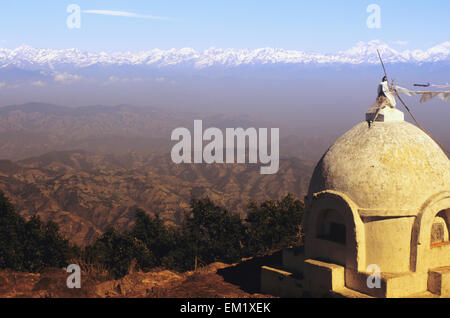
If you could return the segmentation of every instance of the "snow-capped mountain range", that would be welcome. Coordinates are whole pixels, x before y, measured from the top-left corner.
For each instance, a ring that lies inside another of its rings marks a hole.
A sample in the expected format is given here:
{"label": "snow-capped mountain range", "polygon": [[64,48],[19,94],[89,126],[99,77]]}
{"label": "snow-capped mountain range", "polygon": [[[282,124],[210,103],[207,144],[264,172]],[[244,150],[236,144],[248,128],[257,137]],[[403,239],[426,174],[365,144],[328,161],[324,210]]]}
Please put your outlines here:
{"label": "snow-capped mountain range", "polygon": [[86,52],[76,49],[41,49],[28,46],[22,46],[15,49],[0,48],[0,68],[11,67],[16,67],[24,69],[44,69],[53,70],[63,65],[79,68],[84,68],[95,65],[114,66],[150,66],[160,68],[181,65],[189,65],[199,69],[216,66],[235,67],[243,65],[290,64],[375,64],[379,62],[375,49],[379,49],[386,63],[411,63],[418,64],[422,63],[450,61],[450,42],[445,42],[425,50],[410,50],[398,51],[378,40],[366,42],[360,42],[348,50],[339,52],[334,54],[312,53],[302,51],[271,48],[264,48],[251,50],[247,49],[226,49],[212,48],[202,51],[197,51],[191,48],[163,50],[157,49],[139,52],[97,53]]}

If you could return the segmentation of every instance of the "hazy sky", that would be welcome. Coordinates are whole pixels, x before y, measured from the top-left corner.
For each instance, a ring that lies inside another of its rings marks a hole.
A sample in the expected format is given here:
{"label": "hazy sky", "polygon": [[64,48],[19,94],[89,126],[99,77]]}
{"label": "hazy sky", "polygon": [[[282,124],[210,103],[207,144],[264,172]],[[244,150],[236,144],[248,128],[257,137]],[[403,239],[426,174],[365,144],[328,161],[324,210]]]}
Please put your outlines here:
{"label": "hazy sky", "polygon": [[[395,48],[425,49],[448,40],[450,29],[448,14],[450,10],[450,1],[444,0],[419,1],[401,0],[377,1],[347,0],[343,1],[329,0],[302,1],[298,0],[269,1],[263,0],[172,0],[146,1],[90,0],[49,0],[31,1],[0,1],[0,47],[14,48],[24,44],[42,48],[76,48],[92,51],[132,51],[159,48],[163,49],[189,47],[201,50],[211,47],[230,48],[249,48],[274,47],[312,51],[332,52],[347,49],[359,41],[368,41],[379,38]],[[70,29],[66,27],[67,7],[71,3],[79,5],[82,11],[80,29]],[[381,29],[369,29],[365,23],[370,14],[366,11],[369,4],[378,4],[381,9]],[[133,12],[135,17],[94,14],[91,10],[121,11],[123,16]]]}
{"label": "hazy sky", "polygon": [[[22,0],[24,1],[0,1],[0,47],[12,49],[22,45],[29,45],[38,48],[74,48],[96,52],[131,51],[191,47],[199,51],[210,47],[227,48],[249,48],[273,47],[327,53],[348,49],[358,42],[378,39],[395,49],[426,49],[449,40],[450,28],[448,17],[450,10],[450,0],[411,1],[403,0],[370,1],[356,0],[318,0],[312,1],[290,0],[161,0],[157,1],[131,0],[126,1],[110,0]],[[188,72],[181,78],[168,78],[163,84],[150,79],[140,84],[120,82],[114,86],[94,85],[84,79],[68,85],[47,79],[26,85],[27,72],[9,75],[7,68],[3,70],[7,78],[0,82],[0,105],[38,101],[66,105],[117,104],[121,103],[192,109],[253,112],[258,111],[270,117],[276,113],[303,129],[324,131],[344,127],[363,119],[364,113],[374,100],[378,83],[382,75],[382,69],[377,65],[367,69],[349,67],[346,71],[320,69],[303,70],[293,77],[288,69],[270,76],[263,73],[248,74],[246,69],[231,78],[224,75],[213,81]],[[389,73],[401,82],[430,82],[444,84],[449,82],[448,69],[401,65],[396,69],[388,65]],[[423,106],[412,100],[412,106],[427,127],[433,127],[439,136],[449,136],[448,123],[441,118],[449,118],[449,103],[437,102]],[[66,9],[71,3],[81,7],[81,29],[68,29],[66,22],[69,14]],[[366,23],[370,14],[367,9],[372,3],[380,6],[381,28],[369,28]],[[11,75],[17,75],[21,82],[9,84]]]}

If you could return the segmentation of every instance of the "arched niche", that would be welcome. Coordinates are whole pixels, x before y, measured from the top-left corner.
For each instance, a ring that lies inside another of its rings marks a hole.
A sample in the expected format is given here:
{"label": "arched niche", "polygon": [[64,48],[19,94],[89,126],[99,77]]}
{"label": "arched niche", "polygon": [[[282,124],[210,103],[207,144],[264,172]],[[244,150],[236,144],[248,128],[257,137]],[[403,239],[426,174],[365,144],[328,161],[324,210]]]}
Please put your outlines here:
{"label": "arched niche", "polygon": [[358,213],[358,207],[349,197],[336,191],[323,191],[313,195],[309,202],[303,222],[303,226],[305,233],[305,251],[306,257],[327,261],[343,265],[348,268],[358,271],[365,271],[365,251],[364,226]]}
{"label": "arched niche", "polygon": [[316,223],[317,230],[316,231],[317,238],[337,243],[337,244],[346,245],[347,239],[347,228],[345,218],[342,213],[338,210],[334,209],[326,209],[319,212]]}
{"label": "arched niche", "polygon": [[[412,271],[427,271],[431,268],[442,266],[450,266],[450,244],[449,240],[450,210],[450,192],[444,191],[429,198],[421,207],[413,227],[411,243],[411,251],[410,266]],[[437,240],[442,239],[441,243],[437,241],[433,242],[433,238]]]}
{"label": "arched niche", "polygon": [[439,247],[444,244],[449,244],[449,222],[448,222],[450,214],[450,209],[446,209],[448,210],[443,210],[439,212],[435,217],[432,223],[431,235],[430,242],[431,243],[430,247],[432,248]]}

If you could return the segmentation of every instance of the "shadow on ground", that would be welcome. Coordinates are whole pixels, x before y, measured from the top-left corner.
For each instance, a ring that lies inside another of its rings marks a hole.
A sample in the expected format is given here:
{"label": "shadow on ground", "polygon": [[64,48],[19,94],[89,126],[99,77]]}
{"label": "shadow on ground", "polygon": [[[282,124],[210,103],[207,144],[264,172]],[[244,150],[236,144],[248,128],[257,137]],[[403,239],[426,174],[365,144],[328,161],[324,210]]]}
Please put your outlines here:
{"label": "shadow on ground", "polygon": [[224,281],[238,286],[244,291],[250,294],[260,293],[260,286],[261,266],[272,266],[276,267],[282,264],[282,256],[281,251],[279,251],[267,256],[256,257],[240,263],[237,265],[217,270],[217,274],[223,277]]}

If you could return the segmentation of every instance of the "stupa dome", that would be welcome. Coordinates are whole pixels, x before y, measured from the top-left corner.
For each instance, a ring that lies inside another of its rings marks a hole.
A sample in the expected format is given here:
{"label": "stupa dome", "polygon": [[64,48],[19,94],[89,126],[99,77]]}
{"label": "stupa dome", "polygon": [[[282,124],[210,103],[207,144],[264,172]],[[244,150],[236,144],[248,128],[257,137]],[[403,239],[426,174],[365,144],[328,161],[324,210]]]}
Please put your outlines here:
{"label": "stupa dome", "polygon": [[362,209],[373,210],[380,210],[380,214],[387,213],[401,214],[420,210],[420,206],[434,194],[450,189],[450,162],[447,156],[436,143],[429,136],[416,126],[404,121],[401,112],[395,109],[390,110],[391,114],[385,114],[381,121],[375,121],[370,128],[366,121],[358,124],[343,135],[328,149],[315,168],[310,184],[308,198],[321,191],[331,190],[346,194],[351,199]]}

